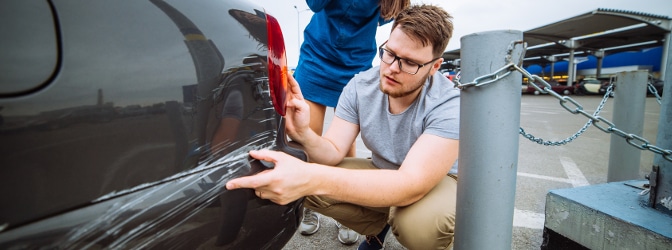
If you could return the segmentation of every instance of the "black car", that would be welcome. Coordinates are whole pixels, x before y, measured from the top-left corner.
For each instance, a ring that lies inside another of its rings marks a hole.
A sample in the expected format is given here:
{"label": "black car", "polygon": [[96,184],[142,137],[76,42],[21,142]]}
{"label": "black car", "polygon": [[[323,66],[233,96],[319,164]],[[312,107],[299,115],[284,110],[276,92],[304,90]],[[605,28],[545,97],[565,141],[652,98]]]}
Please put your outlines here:
{"label": "black car", "polygon": [[592,78],[586,78],[582,80],[577,84],[575,84],[574,89],[574,93],[578,95],[605,95],[610,84],[609,80],[604,80]]}
{"label": "black car", "polygon": [[284,42],[278,21],[250,1],[234,0],[114,0],[6,0],[0,2],[0,161],[0,249],[211,249],[280,249],[294,234],[301,216],[302,200],[282,206],[257,198],[250,189],[230,191],[223,186],[232,178],[258,173],[273,166],[248,157],[248,150],[265,148],[281,150],[306,161],[305,152],[288,146],[283,121],[287,74]]}

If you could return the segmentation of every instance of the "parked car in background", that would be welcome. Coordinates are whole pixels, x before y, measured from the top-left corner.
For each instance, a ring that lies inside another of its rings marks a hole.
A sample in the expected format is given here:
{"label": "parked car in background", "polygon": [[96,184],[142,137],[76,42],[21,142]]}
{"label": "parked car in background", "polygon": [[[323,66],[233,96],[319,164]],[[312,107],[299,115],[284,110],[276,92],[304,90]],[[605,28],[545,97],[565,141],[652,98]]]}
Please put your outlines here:
{"label": "parked car in background", "polygon": [[[551,90],[561,95],[569,95],[574,93],[574,87],[572,86],[568,86],[559,84],[557,81],[548,81],[549,85],[551,85]],[[523,93],[538,95],[543,93],[532,86],[529,83],[523,86]],[[544,84],[538,83],[536,83],[539,88],[542,89],[545,87]]]}
{"label": "parked car in background", "polygon": [[574,93],[578,95],[604,95],[610,84],[609,81],[602,80],[594,78],[585,78],[574,86]]}
{"label": "parked car in background", "polygon": [[287,145],[283,119],[287,78],[284,40],[277,20],[251,1],[233,0],[164,1],[160,0],[114,1],[53,0],[49,1],[6,0],[0,2],[0,164],[0,249],[281,249],[293,235],[299,223],[302,207],[301,199],[283,206],[257,198],[252,190],[226,190],[225,183],[232,178],[255,174],[273,166],[248,157],[248,150],[265,148],[283,151],[304,160],[306,153]]}
{"label": "parked car in background", "polygon": [[524,82],[523,82],[521,86],[521,93],[524,94],[530,94],[530,92],[528,92],[528,84]]}

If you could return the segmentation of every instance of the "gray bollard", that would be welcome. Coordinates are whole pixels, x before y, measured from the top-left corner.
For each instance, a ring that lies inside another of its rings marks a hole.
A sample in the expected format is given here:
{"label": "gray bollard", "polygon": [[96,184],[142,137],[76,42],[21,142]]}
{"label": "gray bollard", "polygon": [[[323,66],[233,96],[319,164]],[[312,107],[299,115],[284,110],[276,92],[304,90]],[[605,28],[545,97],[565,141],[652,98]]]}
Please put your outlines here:
{"label": "gray bollard", "polygon": [[[518,152],[521,95],[520,88],[522,76],[519,72],[515,71],[507,76],[495,82],[486,85],[466,88],[461,91],[459,162],[459,177],[457,195],[456,225],[454,249],[459,250],[484,249],[510,249],[512,241],[512,234]],[[463,83],[474,81],[478,77],[490,74],[507,64],[506,57],[508,48],[513,41],[523,40],[522,31],[505,30],[471,34],[461,38],[461,71]],[[521,46],[517,46],[512,55],[516,61],[522,52]]]}
{"label": "gray bollard", "polygon": [[[645,70],[617,72],[617,80],[614,84],[614,101],[612,122],[614,123],[615,127],[627,133],[634,134],[643,137],[644,115],[646,98],[648,71]],[[631,145],[618,135],[612,134],[610,140],[610,145],[607,182],[612,182],[639,179],[643,178],[639,174],[641,155],[641,150]],[[634,139],[633,143],[640,143],[642,142]]]}
{"label": "gray bollard", "polygon": [[[649,205],[653,207],[657,210],[672,216],[672,161],[667,160],[661,154],[656,154],[654,158],[654,165],[650,174],[650,187]],[[656,143],[659,148],[668,150],[672,150],[672,72],[665,72],[663,80],[665,81],[663,89],[661,108],[658,126],[658,133],[656,139]],[[666,42],[666,53],[662,56],[667,59],[663,64],[666,70],[672,70],[672,42]],[[668,41],[671,36],[668,32],[667,37]],[[672,158],[672,155],[668,155],[668,158]]]}

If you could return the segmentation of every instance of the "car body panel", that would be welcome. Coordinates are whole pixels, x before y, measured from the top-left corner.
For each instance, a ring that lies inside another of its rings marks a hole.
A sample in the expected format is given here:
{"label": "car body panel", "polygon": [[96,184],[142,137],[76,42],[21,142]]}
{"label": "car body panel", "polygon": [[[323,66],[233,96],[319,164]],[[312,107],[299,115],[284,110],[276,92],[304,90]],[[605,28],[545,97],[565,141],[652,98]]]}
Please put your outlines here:
{"label": "car body panel", "polygon": [[598,83],[599,84],[592,84],[586,83],[582,86],[586,89],[587,92],[592,93],[599,93],[600,89],[602,85]]}
{"label": "car body panel", "polygon": [[[97,247],[120,248],[190,248],[207,247],[269,249],[280,248],[291,238],[300,218],[301,200],[282,206],[258,199],[251,190],[228,191],[223,187],[227,180],[267,169],[261,162],[248,158],[248,150],[266,148],[281,150],[306,160],[304,152],[287,147],[281,116],[274,111],[269,93],[265,18],[263,9],[246,1],[110,1],[54,1],[43,2],[50,5],[59,38],[46,56],[57,55],[57,68],[52,78],[28,92],[0,89],[5,95],[0,98],[0,226],[0,248],[74,248]],[[4,8],[16,7],[10,1],[0,5]],[[16,16],[18,23],[31,23],[20,16]],[[6,61],[0,68],[8,68]]]}
{"label": "car body panel", "polygon": [[582,80],[577,84],[575,86],[575,93],[578,95],[604,95],[606,92],[609,85],[610,85],[609,81],[602,80],[593,78],[587,78]]}

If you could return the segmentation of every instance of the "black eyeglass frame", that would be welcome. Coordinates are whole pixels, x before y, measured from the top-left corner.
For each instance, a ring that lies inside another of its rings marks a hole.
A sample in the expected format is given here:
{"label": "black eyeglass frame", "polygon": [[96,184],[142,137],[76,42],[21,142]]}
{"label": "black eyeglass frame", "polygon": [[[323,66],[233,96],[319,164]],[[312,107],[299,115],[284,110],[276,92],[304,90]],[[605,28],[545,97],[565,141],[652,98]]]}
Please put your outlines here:
{"label": "black eyeglass frame", "polygon": [[[441,58],[442,57],[439,57],[435,58],[428,62],[423,64],[416,63],[415,61],[397,56],[395,53],[384,48],[383,47],[387,42],[386,40],[384,43],[379,46],[379,57],[381,61],[389,65],[392,65],[396,60],[397,62],[400,70],[404,72],[412,75],[416,75],[422,67],[428,65]],[[402,64],[400,60],[403,60],[401,59],[417,64],[417,68],[415,72],[413,73],[403,70]],[[394,58],[392,62],[388,63],[383,60],[383,52],[386,52],[392,55]]]}

